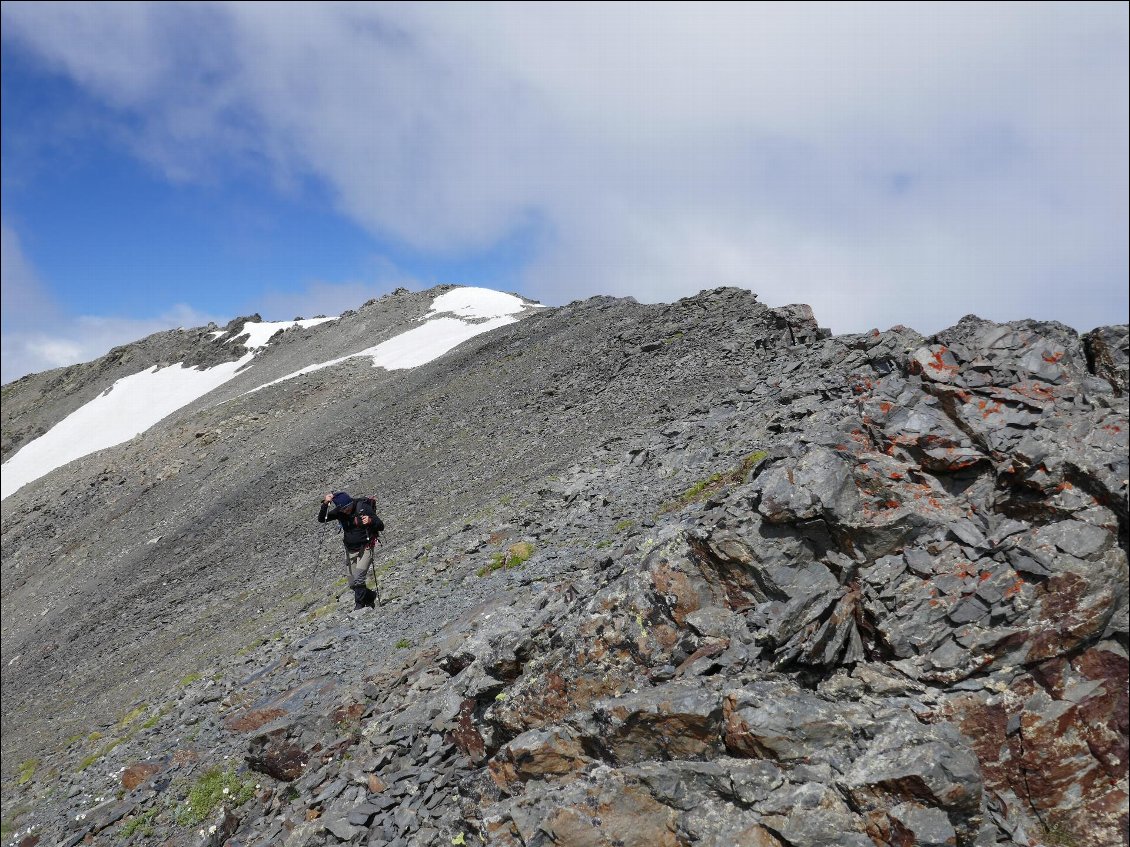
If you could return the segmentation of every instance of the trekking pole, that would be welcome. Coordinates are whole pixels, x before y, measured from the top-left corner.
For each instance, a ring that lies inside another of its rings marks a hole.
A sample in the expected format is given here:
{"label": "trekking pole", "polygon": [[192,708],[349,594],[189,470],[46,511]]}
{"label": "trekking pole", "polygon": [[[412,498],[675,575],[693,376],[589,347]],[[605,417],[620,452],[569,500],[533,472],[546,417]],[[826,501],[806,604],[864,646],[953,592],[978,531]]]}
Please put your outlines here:
{"label": "trekking pole", "polygon": [[381,597],[379,585],[379,576],[376,564],[376,546],[382,544],[378,534],[375,538],[375,543],[373,550],[373,557],[372,564],[374,576],[374,590],[376,593],[378,607],[383,606],[383,601]]}
{"label": "trekking pole", "polygon": [[311,582],[317,583],[317,575],[320,563],[320,554],[324,548],[324,544],[329,528],[329,524],[323,524],[323,530],[321,534],[321,540],[316,542],[316,546],[315,553],[311,575]]}

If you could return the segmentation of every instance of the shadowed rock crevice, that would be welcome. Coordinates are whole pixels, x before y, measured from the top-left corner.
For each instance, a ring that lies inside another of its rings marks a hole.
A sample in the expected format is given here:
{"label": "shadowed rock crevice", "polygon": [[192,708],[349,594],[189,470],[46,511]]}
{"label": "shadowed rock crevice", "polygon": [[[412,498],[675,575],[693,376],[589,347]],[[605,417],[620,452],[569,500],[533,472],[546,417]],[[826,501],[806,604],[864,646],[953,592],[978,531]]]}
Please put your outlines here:
{"label": "shadowed rock crevice", "polygon": [[1125,325],[1098,328],[1083,336],[1084,348],[1088,369],[1091,373],[1108,381],[1117,397],[1126,396],[1128,388],[1128,362],[1130,362],[1130,336]]}

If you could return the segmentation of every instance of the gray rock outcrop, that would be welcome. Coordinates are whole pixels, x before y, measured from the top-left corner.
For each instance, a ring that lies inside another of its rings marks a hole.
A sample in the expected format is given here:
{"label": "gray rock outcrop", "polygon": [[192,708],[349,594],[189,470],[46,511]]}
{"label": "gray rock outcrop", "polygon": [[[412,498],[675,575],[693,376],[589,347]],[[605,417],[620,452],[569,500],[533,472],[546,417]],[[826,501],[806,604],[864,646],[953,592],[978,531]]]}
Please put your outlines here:
{"label": "gray rock outcrop", "polygon": [[[4,502],[4,814],[15,837],[59,844],[534,845],[1126,845],[1128,639],[1126,326],[1099,328],[1083,337],[1056,323],[996,324],[971,317],[929,339],[907,329],[828,338],[806,307],[767,308],[745,291],[720,289],[663,307],[603,298],[532,312],[416,371],[382,372],[353,361],[244,396],[232,384],[129,443],[60,468],[42,482],[57,498],[18,493]],[[361,487],[377,492],[390,533],[378,559],[379,610],[351,612],[333,539],[319,539],[313,517],[323,490]],[[308,336],[327,347],[365,321],[387,333],[424,305],[396,295]],[[266,350],[258,379],[301,365],[303,338],[285,333]]]}

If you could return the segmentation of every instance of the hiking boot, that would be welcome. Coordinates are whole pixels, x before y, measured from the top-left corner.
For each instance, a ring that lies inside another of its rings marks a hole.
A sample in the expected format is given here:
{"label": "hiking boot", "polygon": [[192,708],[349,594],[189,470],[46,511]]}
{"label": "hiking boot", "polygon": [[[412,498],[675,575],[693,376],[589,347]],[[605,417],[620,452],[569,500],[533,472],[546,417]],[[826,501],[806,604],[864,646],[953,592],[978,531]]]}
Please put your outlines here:
{"label": "hiking boot", "polygon": [[365,593],[365,598],[357,608],[367,607],[370,608],[375,608],[375,602],[377,595],[375,591],[370,589]]}

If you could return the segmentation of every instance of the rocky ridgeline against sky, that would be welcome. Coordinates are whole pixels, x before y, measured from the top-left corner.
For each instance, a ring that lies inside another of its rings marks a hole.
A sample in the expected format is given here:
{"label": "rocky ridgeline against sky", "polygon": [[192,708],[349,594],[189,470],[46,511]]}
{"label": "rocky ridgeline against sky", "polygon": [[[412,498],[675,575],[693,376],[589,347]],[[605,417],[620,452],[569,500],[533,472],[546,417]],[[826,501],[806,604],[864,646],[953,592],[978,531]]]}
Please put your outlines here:
{"label": "rocky ridgeline against sky", "polygon": [[[437,332],[436,291],[390,295],[327,323],[286,329],[259,348],[228,349],[246,323],[131,345],[92,365],[27,378],[4,388],[5,460],[122,378],[156,363],[144,352],[173,344],[160,358],[239,370],[131,441],[73,461],[11,493],[3,502],[3,743],[5,844],[408,845],[814,847],[825,845],[1106,845],[1127,843],[1127,326],[1101,328],[1083,337],[1056,323],[995,324],[971,317],[930,339],[908,329],[827,338],[805,307],[767,308],[746,291],[722,288],[665,306],[602,297],[549,310],[515,301],[507,314],[454,314],[465,342],[428,362],[393,358],[405,331]],[[335,488],[376,495],[389,530],[378,558],[381,608],[352,614],[338,539],[314,522],[320,495]]]}

